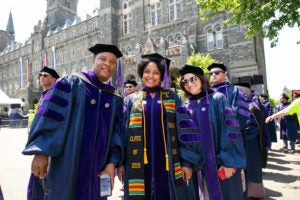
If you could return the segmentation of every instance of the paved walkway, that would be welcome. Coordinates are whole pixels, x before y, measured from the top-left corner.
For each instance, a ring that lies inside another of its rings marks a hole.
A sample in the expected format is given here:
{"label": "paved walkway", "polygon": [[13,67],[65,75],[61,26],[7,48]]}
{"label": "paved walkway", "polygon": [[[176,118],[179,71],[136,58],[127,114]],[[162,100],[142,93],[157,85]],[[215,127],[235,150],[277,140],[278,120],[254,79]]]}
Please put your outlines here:
{"label": "paved walkway", "polygon": [[[32,156],[25,156],[20,153],[26,144],[27,136],[27,128],[21,128],[14,129],[4,128],[0,129],[0,183],[4,196],[4,200],[26,200],[26,189],[29,177]],[[277,150],[281,147],[281,140],[277,143],[273,144],[273,150],[269,152],[269,159],[267,168],[263,170],[264,183],[266,191],[265,200],[295,200],[299,199],[300,195],[300,147],[296,147],[297,152],[293,154],[284,153]],[[122,199],[123,192],[120,191],[121,185],[117,178],[112,197],[108,200],[118,200]]]}

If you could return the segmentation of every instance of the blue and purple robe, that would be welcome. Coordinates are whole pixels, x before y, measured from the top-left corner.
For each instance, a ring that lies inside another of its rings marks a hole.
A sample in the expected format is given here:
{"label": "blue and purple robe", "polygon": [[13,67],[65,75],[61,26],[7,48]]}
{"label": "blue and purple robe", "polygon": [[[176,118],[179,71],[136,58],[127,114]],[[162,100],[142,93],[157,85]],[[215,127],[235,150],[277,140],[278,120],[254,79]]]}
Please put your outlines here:
{"label": "blue and purple robe", "polygon": [[[274,120],[270,122],[266,125],[267,130],[270,140],[270,142],[277,142],[276,125],[276,121]],[[261,102],[264,107],[263,114],[264,112],[264,118],[268,118],[267,117],[272,115],[273,113],[272,107],[271,103],[267,100],[263,102]]]}
{"label": "blue and purple robe", "polygon": [[[279,122],[280,126],[280,139],[284,140],[288,140],[292,142],[294,146],[297,136],[298,123],[298,119],[296,114],[293,115],[288,115],[281,118]],[[286,107],[290,105],[290,102],[289,102],[281,104],[277,108],[277,112],[278,112],[286,108]]]}
{"label": "blue and purple robe", "polygon": [[[43,97],[32,125],[26,146],[22,153],[26,155],[43,154],[51,157],[46,178],[42,180],[44,189],[41,193],[39,183],[31,179],[28,188],[28,199],[39,199],[92,200],[96,200],[100,199],[99,174],[105,167],[109,163],[121,163],[123,156],[123,145],[121,137],[122,114],[123,100],[122,98],[114,94],[114,88],[99,81],[96,76],[91,70],[87,72],[83,72],[79,75],[72,75],[64,77],[54,84]],[[84,80],[78,76],[85,77]]]}
{"label": "blue and purple robe", "polygon": [[252,115],[247,121],[247,128],[245,128],[245,133],[247,136],[245,142],[247,157],[247,167],[245,170],[246,186],[246,194],[247,194],[246,198],[250,197],[255,198],[264,198],[264,189],[262,175],[262,170],[266,165],[267,161],[268,147],[269,141],[266,129],[265,119],[264,114],[262,109],[263,105],[259,106],[257,102],[249,99],[249,109]]}
{"label": "blue and purple robe", "polygon": [[[240,131],[239,123],[236,118],[235,113],[228,103],[225,96],[218,92],[209,91],[209,97],[207,98],[205,93],[201,93],[197,95],[192,96],[186,104],[191,116],[197,124],[203,137],[203,143],[205,154],[205,164],[201,172],[195,171],[193,175],[193,183],[199,183],[194,185],[194,190],[200,191],[197,199],[203,199],[203,181],[205,181],[210,199],[213,200],[220,200],[224,199],[228,200],[237,199],[243,199],[243,192],[241,174],[240,169],[246,168],[246,154],[244,146],[243,137]],[[221,181],[218,177],[218,170],[221,165],[230,168],[236,168],[238,169],[232,177]]]}

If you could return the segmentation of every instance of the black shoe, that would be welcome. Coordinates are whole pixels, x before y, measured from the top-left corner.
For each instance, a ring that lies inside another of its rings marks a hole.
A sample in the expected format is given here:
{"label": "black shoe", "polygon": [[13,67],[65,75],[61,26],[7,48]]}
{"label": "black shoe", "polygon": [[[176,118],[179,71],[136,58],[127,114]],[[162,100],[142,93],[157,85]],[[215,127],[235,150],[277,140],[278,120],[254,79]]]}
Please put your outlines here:
{"label": "black shoe", "polygon": [[293,154],[297,151],[295,149],[291,149],[289,152],[289,153]]}
{"label": "black shoe", "polygon": [[288,151],[287,147],[283,147],[279,149],[282,151],[287,152]]}

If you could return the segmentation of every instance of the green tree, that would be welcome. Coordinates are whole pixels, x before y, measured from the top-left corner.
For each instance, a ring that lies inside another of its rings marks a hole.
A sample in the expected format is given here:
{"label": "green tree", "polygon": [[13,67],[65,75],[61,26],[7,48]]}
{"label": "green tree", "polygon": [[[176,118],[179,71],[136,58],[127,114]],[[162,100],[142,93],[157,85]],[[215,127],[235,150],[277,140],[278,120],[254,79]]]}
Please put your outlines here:
{"label": "green tree", "polygon": [[296,27],[300,28],[300,0],[195,0],[200,8],[200,13],[201,19],[206,20],[210,18],[217,13],[224,13],[228,12],[232,15],[226,19],[225,23],[229,25],[232,24],[245,24],[249,26],[246,33],[246,37],[250,38],[258,35],[264,38],[268,38],[271,42],[271,48],[277,45],[279,31],[285,26],[293,27],[298,26]]}
{"label": "green tree", "polygon": [[277,106],[279,103],[278,101],[273,98],[269,98],[269,100],[272,106],[273,112],[274,110]]}
{"label": "green tree", "polygon": [[209,55],[211,54],[206,54],[206,55],[199,53],[197,53],[192,55],[187,58],[187,64],[195,66],[199,66],[204,72],[205,75],[208,79],[209,75],[209,71],[207,69],[208,66],[215,62],[218,62]]}

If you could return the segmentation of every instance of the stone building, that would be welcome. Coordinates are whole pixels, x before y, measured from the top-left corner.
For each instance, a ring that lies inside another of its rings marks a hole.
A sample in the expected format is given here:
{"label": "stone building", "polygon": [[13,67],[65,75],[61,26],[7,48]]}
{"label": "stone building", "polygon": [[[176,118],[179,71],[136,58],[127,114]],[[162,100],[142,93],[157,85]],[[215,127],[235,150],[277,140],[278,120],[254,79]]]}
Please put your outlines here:
{"label": "stone building", "polygon": [[[136,72],[136,66],[142,54],[157,52],[171,59],[171,67],[180,67],[184,65],[188,56],[198,52],[205,54],[209,53],[213,58],[229,66],[231,78],[242,78],[255,84],[259,84],[260,91],[266,88],[266,76],[263,41],[260,37],[244,39],[245,26],[241,25],[226,26],[223,22],[227,15],[216,15],[212,20],[204,22],[199,20],[199,8],[194,0],[121,0],[117,1],[105,0],[99,0],[99,8],[94,10],[93,15],[87,15],[85,19],[77,17],[77,8],[78,0],[47,0],[47,17],[34,26],[34,31],[24,44],[8,41],[12,39],[12,19],[7,23],[11,30],[0,31],[0,89],[10,96],[24,99],[26,107],[32,107],[33,103],[40,97],[40,90],[38,76],[39,70],[44,66],[53,67],[63,76],[72,73],[90,69],[91,65],[92,55],[87,49],[96,43],[109,43],[117,45],[123,51],[122,65],[124,77],[133,76],[137,77]],[[114,77],[111,83],[116,83]]]}

